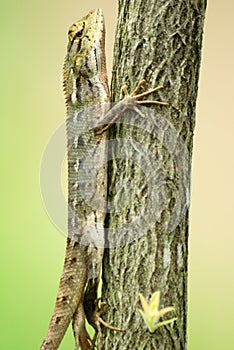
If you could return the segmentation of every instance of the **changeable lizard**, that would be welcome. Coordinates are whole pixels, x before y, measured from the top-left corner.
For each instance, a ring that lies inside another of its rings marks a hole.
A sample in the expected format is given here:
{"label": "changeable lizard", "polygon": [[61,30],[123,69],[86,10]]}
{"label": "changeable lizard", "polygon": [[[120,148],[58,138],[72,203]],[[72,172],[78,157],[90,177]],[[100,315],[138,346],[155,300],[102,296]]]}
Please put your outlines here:
{"label": "changeable lizard", "polygon": [[[90,339],[85,327],[85,318],[98,331],[101,338],[100,323],[107,325],[100,318],[101,311],[96,308],[97,291],[100,277],[100,271],[105,243],[104,233],[105,203],[107,190],[106,145],[107,135],[106,131],[109,127],[121,114],[125,109],[134,108],[139,104],[151,103],[167,105],[163,102],[153,101],[141,101],[142,98],[162,88],[161,86],[138,95],[142,81],[132,94],[128,95],[125,88],[125,98],[108,111],[110,96],[107,79],[105,53],[105,30],[102,10],[98,9],[89,12],[89,14],[70,27],[68,34],[68,46],[63,73],[63,82],[67,111],[66,123],[67,127],[68,185],[68,235],[65,260],[54,311],[48,330],[40,350],[54,350],[58,348],[71,321],[74,333],[76,345],[75,349],[90,350],[94,348],[94,340]],[[100,341],[100,350],[103,345]]]}

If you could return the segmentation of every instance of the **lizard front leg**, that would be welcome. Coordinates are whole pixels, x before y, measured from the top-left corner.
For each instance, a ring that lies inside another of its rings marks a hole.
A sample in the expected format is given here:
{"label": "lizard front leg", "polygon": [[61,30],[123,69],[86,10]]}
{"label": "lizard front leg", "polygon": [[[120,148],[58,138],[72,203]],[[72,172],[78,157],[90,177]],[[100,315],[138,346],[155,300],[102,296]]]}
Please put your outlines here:
{"label": "lizard front leg", "polygon": [[136,111],[136,113],[143,116],[139,109],[137,109],[137,105],[148,105],[152,104],[166,106],[170,105],[166,102],[154,100],[143,100],[144,97],[151,95],[151,94],[160,90],[165,87],[161,85],[149,90],[143,91],[145,92],[139,93],[141,88],[146,82],[145,80],[141,80],[136,87],[133,92],[129,94],[127,85],[124,85],[121,89],[125,95],[123,99],[114,105],[106,114],[102,120],[95,128],[96,135],[100,135],[107,131],[121,116],[126,110],[131,109]]}

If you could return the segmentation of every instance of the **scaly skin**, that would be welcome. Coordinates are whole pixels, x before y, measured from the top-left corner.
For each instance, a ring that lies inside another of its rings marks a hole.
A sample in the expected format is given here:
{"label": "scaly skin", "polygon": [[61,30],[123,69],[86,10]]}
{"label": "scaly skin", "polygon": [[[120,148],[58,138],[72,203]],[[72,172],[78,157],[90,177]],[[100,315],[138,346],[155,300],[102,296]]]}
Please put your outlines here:
{"label": "scaly skin", "polygon": [[[67,53],[64,66],[64,88],[67,110],[68,163],[68,236],[65,261],[62,276],[60,281],[57,299],[50,325],[40,350],[54,350],[58,348],[71,321],[73,320],[73,328],[76,341],[76,349],[80,346],[82,350],[88,350],[93,348],[85,327],[85,317],[83,304],[84,292],[89,274],[95,281],[95,289],[99,279],[100,266],[104,249],[95,247],[95,242],[81,244],[86,224],[93,226],[93,230],[98,232],[98,224],[103,227],[104,213],[92,209],[86,204],[79,191],[78,178],[78,163],[82,161],[81,142],[75,141],[74,119],[78,116],[82,120],[86,115],[77,115],[81,110],[109,102],[109,90],[107,81],[104,44],[105,32],[103,15],[101,10],[94,10],[71,27],[68,33],[69,39]],[[93,130],[82,136],[78,140],[87,143],[100,144],[106,140],[106,133],[96,136]],[[96,173],[98,183],[102,182],[97,191],[102,192],[105,200],[106,192],[106,179],[105,168]],[[105,150],[102,156],[105,157]]]}

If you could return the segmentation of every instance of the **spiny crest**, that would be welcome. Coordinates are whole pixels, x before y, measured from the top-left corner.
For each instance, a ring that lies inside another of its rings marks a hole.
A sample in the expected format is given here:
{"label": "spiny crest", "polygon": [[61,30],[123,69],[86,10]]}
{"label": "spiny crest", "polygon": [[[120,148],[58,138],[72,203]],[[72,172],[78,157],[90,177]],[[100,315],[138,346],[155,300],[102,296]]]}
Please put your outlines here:
{"label": "spiny crest", "polygon": [[67,110],[68,107],[69,99],[68,82],[69,75],[69,71],[67,63],[67,59],[66,57],[64,62],[63,69],[63,81],[62,86],[65,98],[65,104]]}

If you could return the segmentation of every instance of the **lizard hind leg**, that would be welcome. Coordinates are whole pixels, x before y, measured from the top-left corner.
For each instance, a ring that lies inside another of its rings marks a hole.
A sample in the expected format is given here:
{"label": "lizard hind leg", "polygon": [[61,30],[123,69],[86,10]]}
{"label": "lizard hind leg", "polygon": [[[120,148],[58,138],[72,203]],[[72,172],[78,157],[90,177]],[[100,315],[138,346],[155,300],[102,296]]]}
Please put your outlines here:
{"label": "lizard hind leg", "polygon": [[85,325],[85,316],[82,303],[80,303],[77,308],[76,312],[73,316],[72,326],[75,340],[75,350],[81,349],[82,350],[92,350],[93,348],[92,341],[89,335],[86,330]]}
{"label": "lizard hind leg", "polygon": [[95,334],[93,339],[92,341],[94,345],[98,336],[99,341],[99,345],[98,349],[101,350],[103,350],[103,335],[101,326],[105,326],[104,327],[113,331],[125,332],[125,330],[111,325],[104,321],[101,317],[104,313],[105,311],[105,307],[109,305],[108,304],[104,302],[101,302],[99,307],[99,301],[102,299],[100,298],[99,298],[95,300],[95,311],[93,317],[92,324],[95,330]]}

